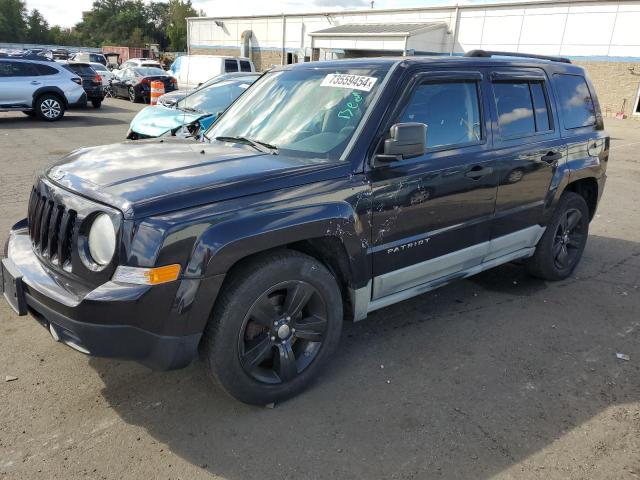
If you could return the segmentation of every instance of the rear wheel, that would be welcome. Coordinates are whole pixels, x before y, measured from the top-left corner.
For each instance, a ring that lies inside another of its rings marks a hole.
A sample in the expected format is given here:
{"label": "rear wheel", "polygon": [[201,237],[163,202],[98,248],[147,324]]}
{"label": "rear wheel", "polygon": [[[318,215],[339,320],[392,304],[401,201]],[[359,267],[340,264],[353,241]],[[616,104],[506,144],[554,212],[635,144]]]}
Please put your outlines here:
{"label": "rear wheel", "polygon": [[92,100],[91,102],[93,107],[96,109],[98,109],[100,108],[102,104],[102,100]]}
{"label": "rear wheel", "polygon": [[300,253],[283,251],[266,256],[243,267],[230,278],[217,302],[203,339],[203,354],[207,366],[214,379],[232,396],[246,403],[262,405],[286,399],[297,394],[309,385],[332,355],[339,341],[342,325],[342,299],[336,280],[324,266],[311,257]]}
{"label": "rear wheel", "polygon": [[128,97],[130,101],[130,102],[135,103],[138,101],[138,97],[133,87],[129,87],[128,90]]}
{"label": "rear wheel", "polygon": [[35,111],[37,116],[44,121],[56,121],[60,119],[64,116],[65,109],[64,104],[58,95],[46,94],[38,98],[35,103]]}
{"label": "rear wheel", "polygon": [[547,280],[561,280],[567,278],[573,271],[580,261],[588,238],[589,222],[589,212],[588,207],[583,197],[573,192],[565,192],[562,196],[549,224],[536,249],[534,256],[527,261],[527,270],[534,276]]}

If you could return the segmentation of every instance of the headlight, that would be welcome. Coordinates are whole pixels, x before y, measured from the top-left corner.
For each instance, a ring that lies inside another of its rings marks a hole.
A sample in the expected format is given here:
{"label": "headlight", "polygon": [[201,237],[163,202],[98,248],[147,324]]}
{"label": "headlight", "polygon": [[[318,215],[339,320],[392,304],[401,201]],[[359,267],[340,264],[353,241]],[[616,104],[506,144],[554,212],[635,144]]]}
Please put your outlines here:
{"label": "headlight", "polygon": [[106,214],[102,213],[95,218],[91,226],[88,239],[89,252],[93,261],[101,266],[107,265],[111,260],[115,252],[116,242],[116,235],[114,227],[110,217]]}

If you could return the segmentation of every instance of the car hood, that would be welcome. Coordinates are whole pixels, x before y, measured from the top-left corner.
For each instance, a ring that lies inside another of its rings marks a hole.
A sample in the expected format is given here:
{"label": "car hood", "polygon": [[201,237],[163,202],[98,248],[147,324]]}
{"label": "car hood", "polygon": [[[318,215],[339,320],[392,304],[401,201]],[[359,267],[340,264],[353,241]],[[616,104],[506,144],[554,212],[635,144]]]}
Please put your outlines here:
{"label": "car hood", "polygon": [[243,196],[337,178],[349,173],[347,162],[331,163],[282,155],[272,155],[259,152],[245,145],[199,143],[189,139],[170,138],[133,141],[76,150],[48,169],[45,174],[48,180],[88,198],[113,206],[121,210],[127,218],[139,218]]}
{"label": "car hood", "polygon": [[203,112],[202,113],[188,112],[174,108],[168,108],[161,105],[157,106],[148,106],[143,109],[135,116],[130,125],[130,129],[137,133],[152,137],[158,137],[178,127],[192,123],[211,114]]}

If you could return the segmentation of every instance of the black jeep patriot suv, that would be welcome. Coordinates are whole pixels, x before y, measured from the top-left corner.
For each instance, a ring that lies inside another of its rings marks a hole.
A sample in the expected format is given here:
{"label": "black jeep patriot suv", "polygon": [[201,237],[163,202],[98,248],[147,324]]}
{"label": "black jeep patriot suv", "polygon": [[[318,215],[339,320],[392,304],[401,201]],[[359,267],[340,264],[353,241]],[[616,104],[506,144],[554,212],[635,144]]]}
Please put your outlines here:
{"label": "black jeep patriot suv", "polygon": [[270,71],[246,91],[199,140],[163,138],[76,150],[37,178],[29,200],[28,217],[13,226],[2,265],[4,297],[20,316],[30,312],[56,339],[86,354],[133,359],[162,370],[186,366],[200,353],[214,379],[230,394],[247,403],[264,404],[290,397],[306,387],[335,353],[344,319],[362,320],[370,312],[507,262],[522,259],[531,273],[545,280],[561,280],[570,275],[582,256],[592,218],[604,187],[609,145],[595,92],[583,69],[564,59],[475,51],[463,58],[413,57],[350,60],[292,65]]}

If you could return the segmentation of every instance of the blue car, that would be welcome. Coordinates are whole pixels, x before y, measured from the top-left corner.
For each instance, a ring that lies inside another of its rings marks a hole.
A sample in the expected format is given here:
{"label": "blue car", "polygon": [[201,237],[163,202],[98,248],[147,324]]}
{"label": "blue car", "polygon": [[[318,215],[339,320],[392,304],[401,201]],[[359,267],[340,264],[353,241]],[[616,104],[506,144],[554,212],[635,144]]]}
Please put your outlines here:
{"label": "blue car", "polygon": [[157,137],[167,135],[197,136],[200,131],[205,131],[216,119],[219,114],[223,111],[254,82],[261,76],[255,73],[236,73],[234,74],[222,75],[205,83],[199,88],[190,93],[171,107],[160,105],[146,107],[137,114],[131,122],[127,138],[133,140]]}

